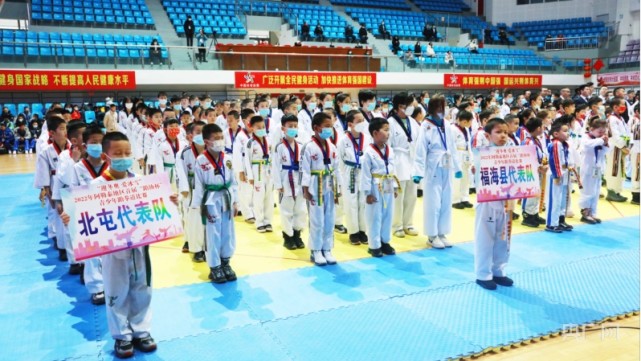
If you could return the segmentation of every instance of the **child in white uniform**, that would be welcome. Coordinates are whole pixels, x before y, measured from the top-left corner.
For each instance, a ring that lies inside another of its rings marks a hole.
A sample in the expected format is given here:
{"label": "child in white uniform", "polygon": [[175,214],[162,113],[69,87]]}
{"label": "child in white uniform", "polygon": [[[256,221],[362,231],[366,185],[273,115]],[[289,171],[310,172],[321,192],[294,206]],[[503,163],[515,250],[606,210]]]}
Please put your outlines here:
{"label": "child in white uniform", "polygon": [[271,146],[268,140],[264,119],[260,116],[255,116],[250,119],[250,124],[253,130],[252,138],[247,142],[244,159],[244,168],[247,180],[253,187],[253,209],[256,219],[257,232],[261,233],[273,231],[272,225],[273,211],[273,188],[271,172]]}
{"label": "child in white uniform", "polygon": [[471,160],[471,139],[470,128],[473,117],[472,113],[463,110],[457,113],[457,124],[452,125],[453,132],[455,136],[455,142],[458,153],[463,175],[461,179],[455,179],[453,189],[453,208],[459,209],[472,208],[473,206],[469,201],[469,195]]}
{"label": "child in white uniform", "polygon": [[605,169],[605,164],[606,154],[610,151],[609,140],[607,133],[607,122],[596,116],[589,120],[588,133],[583,136],[581,142],[581,147],[583,163],[581,167],[581,176],[583,188],[580,191],[579,205],[581,210],[581,222],[592,224],[601,223],[601,221],[597,216],[597,207],[600,193],[602,177]]}

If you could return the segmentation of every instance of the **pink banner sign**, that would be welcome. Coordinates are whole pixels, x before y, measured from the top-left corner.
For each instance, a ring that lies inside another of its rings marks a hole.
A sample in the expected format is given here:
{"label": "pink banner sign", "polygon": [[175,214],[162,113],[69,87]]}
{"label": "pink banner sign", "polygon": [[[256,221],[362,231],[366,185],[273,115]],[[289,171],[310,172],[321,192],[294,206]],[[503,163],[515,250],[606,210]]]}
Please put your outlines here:
{"label": "pink banner sign", "polygon": [[480,163],[479,170],[479,183],[477,187],[477,202],[484,202],[537,197],[540,192],[540,185],[538,173],[538,163],[535,145],[528,146],[513,146],[484,148],[479,151]]}

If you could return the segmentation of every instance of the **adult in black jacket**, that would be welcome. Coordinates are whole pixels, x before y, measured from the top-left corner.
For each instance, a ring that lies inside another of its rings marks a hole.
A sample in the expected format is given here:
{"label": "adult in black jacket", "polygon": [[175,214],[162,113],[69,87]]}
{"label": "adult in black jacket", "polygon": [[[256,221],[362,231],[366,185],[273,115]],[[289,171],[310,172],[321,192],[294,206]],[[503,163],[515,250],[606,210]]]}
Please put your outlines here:
{"label": "adult in black jacket", "polygon": [[302,41],[309,41],[310,39],[310,28],[309,24],[305,21],[301,26],[301,37]]}
{"label": "adult in black jacket", "polygon": [[346,42],[352,43],[356,42],[356,39],[354,35],[354,30],[352,26],[348,24],[347,24],[345,28],[345,38]]}
{"label": "adult in black jacket", "polygon": [[360,43],[366,44],[368,39],[367,31],[364,25],[361,25],[360,29],[359,30],[359,39]]}
{"label": "adult in black jacket", "polygon": [[184,28],[185,34],[187,41],[187,46],[192,48],[193,44],[193,40],[195,32],[195,27],[191,15],[189,15],[185,21],[183,26]]}

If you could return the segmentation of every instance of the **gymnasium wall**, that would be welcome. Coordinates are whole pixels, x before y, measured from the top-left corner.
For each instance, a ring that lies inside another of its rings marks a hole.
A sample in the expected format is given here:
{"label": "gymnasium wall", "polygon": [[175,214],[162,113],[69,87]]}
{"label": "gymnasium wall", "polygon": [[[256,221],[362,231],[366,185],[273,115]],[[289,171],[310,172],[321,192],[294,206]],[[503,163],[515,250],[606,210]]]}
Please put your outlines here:
{"label": "gymnasium wall", "polygon": [[615,3],[622,0],[564,0],[525,5],[516,5],[518,0],[485,0],[485,13],[487,20],[493,23],[505,23],[509,26],[514,22],[518,22],[544,20],[554,20],[563,17],[567,18],[586,17],[593,17],[598,13],[600,14],[606,3]]}

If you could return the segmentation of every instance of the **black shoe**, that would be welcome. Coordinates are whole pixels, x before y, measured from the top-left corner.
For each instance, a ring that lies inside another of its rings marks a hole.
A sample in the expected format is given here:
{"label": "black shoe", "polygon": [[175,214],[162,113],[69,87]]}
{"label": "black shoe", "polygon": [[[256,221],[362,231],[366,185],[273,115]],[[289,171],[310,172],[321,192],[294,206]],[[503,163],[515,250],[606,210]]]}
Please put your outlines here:
{"label": "black shoe", "polygon": [[221,260],[221,264],[224,275],[227,281],[235,281],[237,280],[237,276],[235,272],[233,270],[230,265],[230,259],[228,258],[222,258]]}
{"label": "black shoe", "polygon": [[380,249],[384,255],[395,255],[395,249],[388,243],[382,243],[382,245]]}
{"label": "black shoe", "polygon": [[82,265],[79,263],[73,263],[75,264],[71,264],[68,271],[70,275],[80,275],[82,271]]}
{"label": "black shoe", "polygon": [[572,231],[573,229],[573,227],[565,222],[565,216],[560,216],[559,219],[559,227],[564,231]]}
{"label": "black shoe", "polygon": [[185,242],[183,245],[182,249],[182,253],[188,253],[189,251],[189,247],[188,242]]}
{"label": "black shoe", "polygon": [[271,224],[269,224],[264,227],[266,232],[273,232],[273,229]]}
{"label": "black shoe", "polygon": [[423,197],[423,190],[419,189],[417,189],[417,198],[419,198]]}
{"label": "black shoe", "polygon": [[461,201],[460,203],[456,203],[452,205],[453,208],[458,209],[464,209],[465,207],[465,206]]}
{"label": "black shoe", "polygon": [[545,219],[541,217],[538,214],[535,216],[538,223],[541,224],[546,224],[546,220]]}
{"label": "black shoe", "polygon": [[476,194],[476,188],[470,188],[469,192],[470,196],[472,194]]}
{"label": "black shoe", "polygon": [[517,220],[519,219],[519,215],[518,214],[513,212],[512,215],[512,220]]}
{"label": "black shoe", "polygon": [[591,217],[582,216],[580,220],[581,222],[589,224],[595,224],[597,223],[596,220]]}
{"label": "black shoe", "polygon": [[488,281],[478,280],[477,278],[476,282],[478,285],[487,290],[495,290],[497,289],[497,285],[495,281],[493,280],[486,280]]}
{"label": "black shoe", "polygon": [[354,234],[350,234],[349,236],[349,240],[351,244],[357,246],[361,244],[361,240],[358,232]]}
{"label": "black shoe", "polygon": [[469,203],[471,202],[465,201],[461,203],[466,207],[464,208],[472,208],[474,207],[473,204]]}
{"label": "black shoe", "polygon": [[95,305],[104,305],[105,303],[105,296],[104,292],[100,292],[92,294],[91,299],[91,303]]}
{"label": "black shoe", "polygon": [[639,205],[640,203],[640,193],[638,192],[632,192],[632,195],[631,204],[635,205]]}
{"label": "black shoe", "polygon": [[502,277],[494,276],[493,279],[494,282],[500,286],[509,287],[513,286],[513,280],[508,277]]}
{"label": "black shoe", "polygon": [[561,233],[564,231],[558,226],[553,227],[551,226],[546,226],[545,231],[551,232],[554,233]]}
{"label": "black shoe", "polygon": [[296,246],[299,249],[301,249],[305,248],[305,245],[301,237],[301,230],[294,230],[294,242]]}
{"label": "black shoe", "polygon": [[612,190],[608,190],[608,195],[607,193],[606,199],[607,201],[616,202],[623,202],[627,201],[627,197],[625,197],[616,192]]}
{"label": "black shoe", "polygon": [[205,252],[203,251],[198,251],[200,252],[196,252],[193,257],[193,262],[197,263],[201,263],[205,261]]}
{"label": "black shoe", "polygon": [[210,268],[210,270],[209,279],[213,282],[219,284],[225,283],[227,280],[221,266],[217,266],[217,267]]}
{"label": "black shoe", "polygon": [[347,233],[347,229],[342,225],[336,225],[334,228],[336,232],[341,234],[345,234]]}
{"label": "black shoe", "polygon": [[521,224],[528,227],[536,228],[540,225],[539,224],[536,219],[535,216],[530,215],[526,213],[523,213],[523,222],[522,220]]}
{"label": "black shoe", "polygon": [[360,241],[361,239],[361,244],[368,244],[368,238],[367,234],[363,231],[359,231]]}
{"label": "black shoe", "polygon": [[65,249],[60,249],[58,250],[59,254],[59,260],[63,262],[67,262],[68,260],[67,256],[66,251]]}
{"label": "black shoe", "polygon": [[134,354],[134,348],[132,342],[124,340],[116,340],[114,346],[114,350],[116,357],[123,359],[132,357]]}
{"label": "black shoe", "polygon": [[242,212],[240,211],[239,210],[236,214],[236,216],[242,216]]}
{"label": "black shoe", "polygon": [[133,343],[134,348],[138,350],[146,353],[154,351],[157,349],[157,345],[154,340],[151,336],[148,336],[144,338],[134,338],[132,343]]}
{"label": "black shoe", "polygon": [[266,231],[266,226],[258,226],[257,229],[258,232],[261,233],[265,233]]}
{"label": "black shoe", "polygon": [[383,252],[382,252],[381,248],[375,249],[368,248],[368,253],[374,257],[379,258],[383,256]]}
{"label": "black shoe", "polygon": [[284,232],[282,232],[282,235],[284,240],[283,245],[286,249],[291,250],[297,249],[297,245],[296,245],[294,236],[291,237],[289,236]]}
{"label": "black shoe", "polygon": [[592,217],[596,222],[598,224],[602,223],[602,220],[599,218],[592,216]]}

